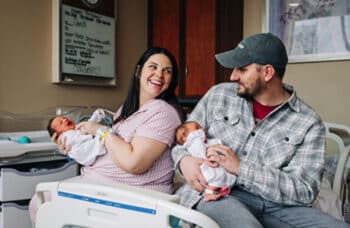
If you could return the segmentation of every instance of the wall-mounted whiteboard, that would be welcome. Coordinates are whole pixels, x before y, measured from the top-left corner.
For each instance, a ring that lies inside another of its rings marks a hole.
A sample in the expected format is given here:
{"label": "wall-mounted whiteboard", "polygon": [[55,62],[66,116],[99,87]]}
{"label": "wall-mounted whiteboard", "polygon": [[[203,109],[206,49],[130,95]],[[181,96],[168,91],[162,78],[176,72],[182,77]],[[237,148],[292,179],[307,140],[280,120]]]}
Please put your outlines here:
{"label": "wall-mounted whiteboard", "polygon": [[99,0],[102,2],[94,8],[83,3],[86,0],[53,0],[53,33],[53,68],[53,82],[65,84],[94,85],[110,86],[116,84],[115,61],[115,49],[116,51],[115,42],[116,38],[115,29],[115,11],[110,11],[111,4],[115,10],[115,3],[114,0]]}

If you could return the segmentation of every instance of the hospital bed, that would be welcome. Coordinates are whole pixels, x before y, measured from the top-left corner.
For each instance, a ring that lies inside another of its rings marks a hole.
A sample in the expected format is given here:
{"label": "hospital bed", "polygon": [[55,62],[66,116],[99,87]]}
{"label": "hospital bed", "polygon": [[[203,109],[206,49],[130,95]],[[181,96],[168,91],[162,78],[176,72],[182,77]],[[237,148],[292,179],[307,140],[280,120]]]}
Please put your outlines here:
{"label": "hospital bed", "polygon": [[[121,184],[105,184],[90,182],[83,182],[76,178],[60,182],[54,182],[40,183],[37,187],[36,192],[38,199],[38,207],[36,223],[36,228],[60,228],[64,227],[91,228],[102,227],[100,228],[135,227],[182,227],[178,224],[181,219],[205,228],[219,228],[219,226],[210,218],[194,210],[189,209],[178,204],[179,200],[177,196]],[[52,196],[51,201],[44,201],[44,192],[49,192]]]}
{"label": "hospital bed", "polygon": [[350,127],[340,124],[325,122],[327,143],[325,161],[325,170],[321,186],[321,190],[314,203],[314,205],[329,214],[339,219],[344,220],[350,224],[350,204],[349,200],[350,176],[349,177],[350,162],[349,158],[350,152]]}
{"label": "hospital bed", "polygon": [[[90,183],[82,182],[76,179],[59,182],[40,183],[37,187],[36,193],[39,199],[39,207],[36,220],[37,224],[36,228],[53,227],[51,228],[72,227],[86,228],[95,227],[138,227],[142,226],[149,227],[185,227],[180,225],[179,220],[184,220],[202,227],[206,227],[210,228],[219,227],[215,222],[208,217],[200,213],[182,206],[178,204],[179,199],[175,196],[124,185],[110,185],[95,183]],[[348,160],[350,149],[350,128],[346,126],[332,123],[325,123],[326,128],[327,150],[331,150],[329,157],[335,159],[331,181],[330,189],[337,199],[341,199],[345,190],[344,185],[346,181],[346,174],[349,167]],[[43,198],[43,192],[50,192],[53,197],[51,201],[45,202]],[[323,211],[325,205],[333,205],[335,202],[323,202],[319,205]],[[333,201],[334,198],[319,200],[322,201]],[[343,210],[340,207],[345,205],[344,204],[335,209]],[[341,216],[344,216],[344,211],[340,212]],[[330,148],[332,143],[334,143],[334,148]],[[335,210],[331,206],[329,210]]]}
{"label": "hospital bed", "polygon": [[350,152],[350,127],[343,125],[334,123],[330,123],[326,122],[325,124],[326,128],[326,136],[328,140],[333,140],[336,144],[336,149],[338,153],[336,153],[337,161],[337,165],[336,165],[334,178],[332,186],[334,191],[340,196],[342,196],[344,183],[346,182],[346,178],[347,172],[350,167],[350,161],[348,160]]}

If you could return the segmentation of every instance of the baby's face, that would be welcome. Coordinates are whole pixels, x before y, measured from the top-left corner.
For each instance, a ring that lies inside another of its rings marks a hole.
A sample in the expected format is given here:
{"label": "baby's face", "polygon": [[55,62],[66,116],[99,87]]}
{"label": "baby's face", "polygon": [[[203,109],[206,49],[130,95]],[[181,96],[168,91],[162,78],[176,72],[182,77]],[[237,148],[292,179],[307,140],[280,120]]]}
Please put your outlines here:
{"label": "baby's face", "polygon": [[188,135],[192,132],[201,128],[199,124],[195,122],[189,122],[184,124],[183,125],[183,126],[178,129],[176,133],[176,139],[178,143],[182,145],[183,144],[186,142]]}
{"label": "baby's face", "polygon": [[53,120],[51,124],[51,128],[54,129],[58,136],[62,133],[68,130],[74,130],[75,128],[75,123],[72,119],[62,116],[58,116]]}

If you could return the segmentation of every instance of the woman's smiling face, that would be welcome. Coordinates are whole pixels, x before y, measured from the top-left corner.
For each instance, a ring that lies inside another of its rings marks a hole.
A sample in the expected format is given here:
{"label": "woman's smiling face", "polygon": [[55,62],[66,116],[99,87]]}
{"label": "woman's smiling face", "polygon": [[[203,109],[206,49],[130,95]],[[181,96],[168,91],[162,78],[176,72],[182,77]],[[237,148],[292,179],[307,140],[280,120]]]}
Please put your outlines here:
{"label": "woman's smiling face", "polygon": [[168,88],[172,78],[172,65],[169,59],[166,55],[162,54],[154,54],[146,61],[141,71],[140,82],[140,104],[142,105],[148,101],[157,97]]}

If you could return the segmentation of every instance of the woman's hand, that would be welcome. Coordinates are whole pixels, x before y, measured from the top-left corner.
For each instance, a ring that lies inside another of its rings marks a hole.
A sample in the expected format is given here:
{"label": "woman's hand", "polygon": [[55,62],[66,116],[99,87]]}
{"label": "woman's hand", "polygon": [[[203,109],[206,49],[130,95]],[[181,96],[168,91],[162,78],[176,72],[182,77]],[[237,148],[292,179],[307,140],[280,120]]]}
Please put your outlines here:
{"label": "woman's hand", "polygon": [[56,133],[55,132],[51,138],[51,141],[55,143],[56,144],[58,144],[58,134]]}
{"label": "woman's hand", "polygon": [[218,144],[210,146],[207,150],[207,160],[211,163],[217,163],[229,172],[235,175],[238,175],[239,171],[240,164],[240,160],[234,152],[228,147],[223,145]]}
{"label": "woman's hand", "polygon": [[203,192],[207,186],[208,184],[203,175],[200,169],[201,164],[205,161],[203,159],[190,156],[186,156],[181,159],[181,160],[179,165],[182,173],[186,180],[189,185],[195,190],[199,192]]}
{"label": "woman's hand", "polygon": [[51,138],[52,142],[56,143],[59,147],[58,149],[62,154],[66,155],[70,152],[71,148],[71,146],[67,146],[66,148],[66,144],[67,138],[65,137],[58,137],[57,133],[54,133],[52,137]]}
{"label": "woman's hand", "polygon": [[86,121],[79,123],[76,127],[76,129],[80,131],[81,134],[89,134],[95,136],[96,132],[102,125],[97,123],[93,121]]}

